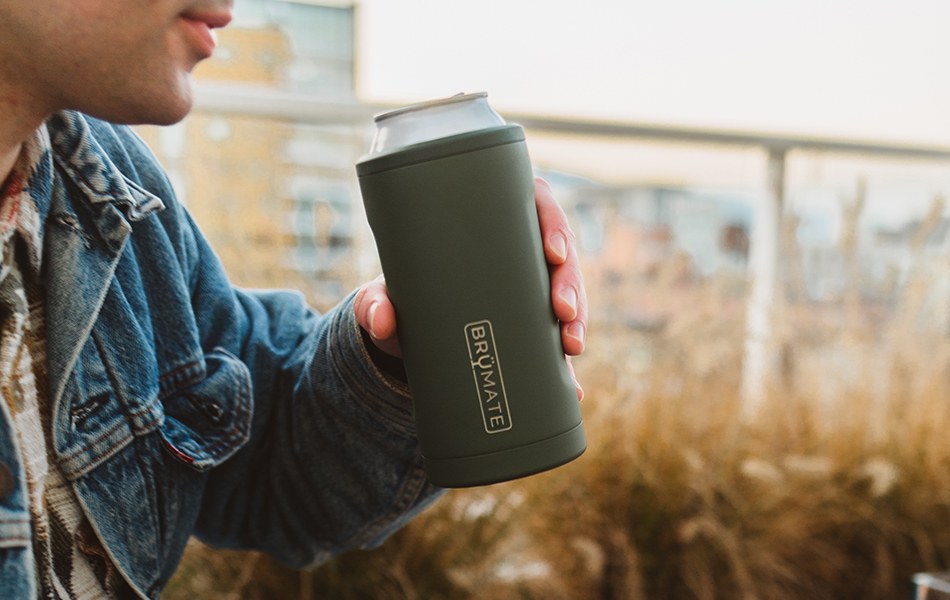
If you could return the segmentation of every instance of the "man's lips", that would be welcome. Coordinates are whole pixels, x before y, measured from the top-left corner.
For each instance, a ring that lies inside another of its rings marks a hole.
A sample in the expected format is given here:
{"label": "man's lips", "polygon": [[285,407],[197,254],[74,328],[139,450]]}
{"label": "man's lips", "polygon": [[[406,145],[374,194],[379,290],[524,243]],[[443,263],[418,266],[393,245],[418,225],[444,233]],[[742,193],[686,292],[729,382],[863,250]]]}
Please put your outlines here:
{"label": "man's lips", "polygon": [[223,9],[211,10],[213,9],[197,10],[183,12],[182,17],[187,20],[196,21],[206,24],[211,29],[226,27],[231,21],[233,17],[230,9]]}
{"label": "man's lips", "polygon": [[214,29],[226,26],[233,19],[230,9],[218,10],[207,10],[194,10],[183,13],[180,18],[187,27],[190,40],[196,51],[204,58],[210,57],[216,46],[216,37]]}

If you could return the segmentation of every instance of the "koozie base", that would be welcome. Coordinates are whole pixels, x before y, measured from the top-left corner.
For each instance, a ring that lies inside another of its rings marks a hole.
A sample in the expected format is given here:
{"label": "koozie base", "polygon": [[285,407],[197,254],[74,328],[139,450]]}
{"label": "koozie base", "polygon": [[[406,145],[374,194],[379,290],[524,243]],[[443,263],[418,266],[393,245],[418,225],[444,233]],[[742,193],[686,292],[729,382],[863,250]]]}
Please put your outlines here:
{"label": "koozie base", "polygon": [[564,433],[529,445],[493,453],[469,457],[445,459],[431,459],[424,457],[425,468],[431,482],[436,486],[449,488],[470,487],[498,483],[531,475],[555,468],[573,460],[581,455],[586,449],[586,440],[582,422]]}

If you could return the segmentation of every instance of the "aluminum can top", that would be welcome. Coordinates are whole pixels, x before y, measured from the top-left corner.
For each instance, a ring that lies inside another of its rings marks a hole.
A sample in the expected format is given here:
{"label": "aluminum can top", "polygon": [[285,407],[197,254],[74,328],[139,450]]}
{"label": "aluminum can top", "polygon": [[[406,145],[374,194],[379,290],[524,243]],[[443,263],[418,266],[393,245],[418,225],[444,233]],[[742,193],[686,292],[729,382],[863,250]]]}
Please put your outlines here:
{"label": "aluminum can top", "polygon": [[489,106],[486,92],[460,94],[446,98],[422,102],[375,115],[376,132],[367,158],[396,151],[411,145],[506,124],[505,120]]}

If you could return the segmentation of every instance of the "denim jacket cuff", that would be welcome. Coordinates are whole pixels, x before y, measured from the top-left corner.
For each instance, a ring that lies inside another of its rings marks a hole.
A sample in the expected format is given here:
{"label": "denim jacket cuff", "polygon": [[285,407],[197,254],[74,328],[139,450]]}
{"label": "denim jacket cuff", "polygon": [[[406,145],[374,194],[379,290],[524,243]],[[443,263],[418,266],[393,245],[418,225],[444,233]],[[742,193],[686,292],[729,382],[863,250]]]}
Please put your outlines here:
{"label": "denim jacket cuff", "polygon": [[413,417],[410,391],[406,382],[379,368],[371,357],[359,325],[356,320],[353,304],[354,294],[350,294],[337,308],[332,320],[330,336],[334,350],[332,354],[332,363],[342,379],[367,406],[399,433],[414,437],[416,431]]}

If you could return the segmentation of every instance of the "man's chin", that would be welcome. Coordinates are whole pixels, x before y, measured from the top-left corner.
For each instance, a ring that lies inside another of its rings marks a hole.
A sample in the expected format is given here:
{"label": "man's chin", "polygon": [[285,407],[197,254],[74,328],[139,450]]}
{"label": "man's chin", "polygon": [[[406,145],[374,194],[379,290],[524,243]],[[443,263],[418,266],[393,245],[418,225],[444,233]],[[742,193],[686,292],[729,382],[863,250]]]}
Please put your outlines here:
{"label": "man's chin", "polygon": [[189,88],[189,94],[180,96],[140,108],[135,114],[129,115],[129,119],[122,121],[126,124],[167,126],[180,122],[189,114],[193,105],[193,98]]}
{"label": "man's chin", "polygon": [[163,126],[172,125],[181,121],[189,114],[192,106],[190,101],[185,106],[181,107],[176,110],[165,110],[155,114],[154,116],[129,124],[154,125]]}
{"label": "man's chin", "polygon": [[190,78],[176,86],[169,86],[162,90],[140,93],[133,101],[119,100],[108,105],[79,110],[97,118],[117,124],[134,125],[172,125],[184,119],[190,112],[194,101]]}

